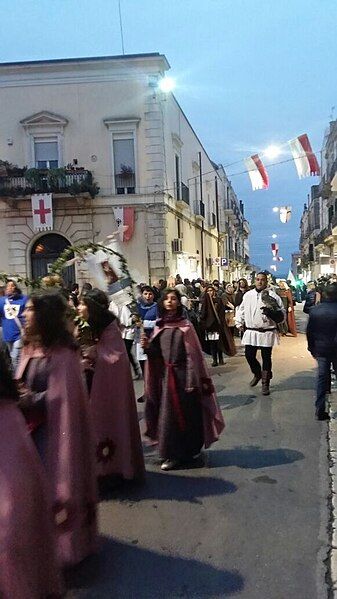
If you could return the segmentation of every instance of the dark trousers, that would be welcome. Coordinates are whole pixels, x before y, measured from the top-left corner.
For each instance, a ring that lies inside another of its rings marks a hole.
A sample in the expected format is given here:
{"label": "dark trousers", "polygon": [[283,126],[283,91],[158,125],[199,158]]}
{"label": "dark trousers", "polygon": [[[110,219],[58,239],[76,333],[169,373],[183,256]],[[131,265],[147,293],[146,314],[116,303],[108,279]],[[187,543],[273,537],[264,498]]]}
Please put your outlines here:
{"label": "dark trousers", "polygon": [[211,353],[213,360],[213,362],[217,362],[219,357],[219,361],[223,361],[223,353],[219,348],[219,343],[220,342],[213,340],[209,342],[210,346]]}
{"label": "dark trousers", "polygon": [[136,375],[138,372],[138,368],[132,353],[133,340],[131,339],[124,339],[124,341],[128,356],[130,363],[132,366],[135,373]]}
{"label": "dark trousers", "polygon": [[[258,347],[249,345],[245,345],[245,356],[253,374],[260,376],[261,374],[261,370],[271,372],[272,368],[272,362],[271,358],[272,354],[272,347]],[[257,350],[261,350],[262,364],[262,370],[260,363],[256,358]]]}
{"label": "dark trousers", "polygon": [[333,366],[335,373],[337,373],[337,354],[332,356],[317,356],[318,370],[316,393],[316,403],[315,401],[316,413],[317,415],[321,414],[325,412],[325,405],[326,395],[330,392],[331,380],[331,363]]}

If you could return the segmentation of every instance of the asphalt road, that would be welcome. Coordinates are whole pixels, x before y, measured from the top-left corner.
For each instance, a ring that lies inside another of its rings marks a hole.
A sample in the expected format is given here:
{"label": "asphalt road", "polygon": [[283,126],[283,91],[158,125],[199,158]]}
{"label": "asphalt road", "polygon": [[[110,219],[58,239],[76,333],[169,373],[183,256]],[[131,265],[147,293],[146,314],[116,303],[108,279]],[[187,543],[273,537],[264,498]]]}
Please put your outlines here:
{"label": "asphalt road", "polygon": [[327,500],[328,492],[327,423],[315,421],[313,408],[314,362],[307,353],[304,334],[295,338],[285,337],[274,353],[272,392],[269,397],[262,397],[260,387],[249,389],[250,374],[243,356],[228,359],[225,366],[212,369],[219,400],[227,425],[222,437],[205,455],[205,467],[164,473],[160,471],[156,455],[152,448],[146,448],[147,482],[142,487],[128,486],[117,490],[100,504],[101,551],[98,556],[89,559],[68,576],[69,591],[66,597],[155,599],[238,597],[244,599],[323,599],[327,597],[324,560],[327,554]]}

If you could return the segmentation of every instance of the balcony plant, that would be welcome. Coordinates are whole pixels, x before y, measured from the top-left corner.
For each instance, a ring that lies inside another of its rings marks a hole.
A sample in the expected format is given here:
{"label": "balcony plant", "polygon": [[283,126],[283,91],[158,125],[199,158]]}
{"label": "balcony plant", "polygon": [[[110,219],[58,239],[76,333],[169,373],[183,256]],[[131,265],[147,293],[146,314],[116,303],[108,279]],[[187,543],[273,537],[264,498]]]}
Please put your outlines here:
{"label": "balcony plant", "polygon": [[124,164],[121,164],[120,167],[120,173],[117,175],[123,179],[127,179],[131,178],[134,174],[134,171],[132,167]]}
{"label": "balcony plant", "polygon": [[0,178],[7,177],[20,177],[25,176],[25,174],[27,170],[27,166],[21,167],[19,167],[9,162],[4,160],[0,160]]}

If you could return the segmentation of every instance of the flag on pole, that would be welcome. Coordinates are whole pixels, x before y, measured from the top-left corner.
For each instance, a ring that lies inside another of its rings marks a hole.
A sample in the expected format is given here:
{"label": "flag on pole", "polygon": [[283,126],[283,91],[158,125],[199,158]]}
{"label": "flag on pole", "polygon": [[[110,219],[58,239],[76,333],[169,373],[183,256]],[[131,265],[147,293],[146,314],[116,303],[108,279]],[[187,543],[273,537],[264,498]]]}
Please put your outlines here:
{"label": "flag on pole", "polygon": [[34,231],[45,231],[53,229],[53,221],[52,198],[52,194],[33,194],[31,197],[32,212],[33,220],[33,227]]}
{"label": "flag on pole", "polygon": [[272,253],[274,257],[277,257],[279,249],[279,245],[276,243],[272,243],[271,246]]}
{"label": "flag on pole", "polygon": [[294,139],[289,141],[289,143],[299,178],[303,178],[306,177],[320,174],[320,170],[318,162],[316,157],[312,150],[307,134],[304,134]]}
{"label": "flag on pole", "polygon": [[120,236],[122,242],[129,241],[132,237],[134,232],[135,220],[135,213],[134,208],[126,207],[114,207],[113,209],[115,218],[118,228]]}
{"label": "flag on pole", "polygon": [[268,189],[269,185],[269,177],[267,172],[258,154],[256,154],[244,160],[252,186],[252,190]]}
{"label": "flag on pole", "polygon": [[287,206],[283,207],[280,207],[279,212],[280,221],[285,224],[286,223],[290,220],[292,212],[292,210],[291,206]]}

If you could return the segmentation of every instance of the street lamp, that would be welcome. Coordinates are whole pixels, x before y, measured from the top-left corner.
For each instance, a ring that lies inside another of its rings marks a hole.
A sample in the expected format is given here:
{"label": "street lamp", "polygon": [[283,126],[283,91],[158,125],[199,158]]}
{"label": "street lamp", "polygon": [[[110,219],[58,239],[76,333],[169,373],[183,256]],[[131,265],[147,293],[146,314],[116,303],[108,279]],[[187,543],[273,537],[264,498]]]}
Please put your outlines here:
{"label": "street lamp", "polygon": [[280,148],[274,145],[269,145],[264,151],[264,156],[271,160],[276,158],[280,155],[281,151]]}
{"label": "street lamp", "polygon": [[279,213],[279,207],[273,207],[273,212],[277,213],[278,211]]}
{"label": "street lamp", "polygon": [[272,238],[275,239],[277,238],[277,234],[272,234]]}
{"label": "street lamp", "polygon": [[176,86],[175,80],[172,78],[166,76],[159,80],[158,86],[160,90],[164,93],[168,93],[174,90]]}

